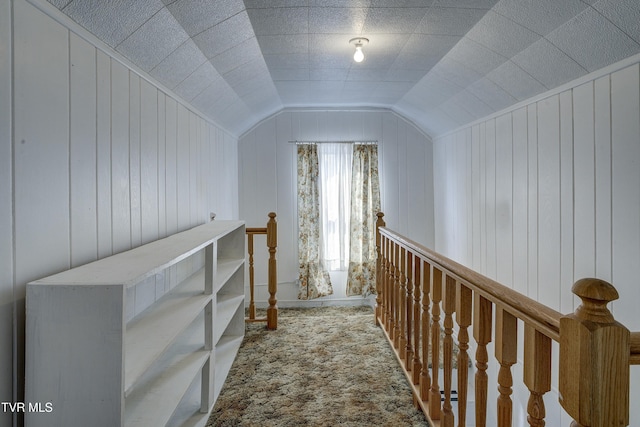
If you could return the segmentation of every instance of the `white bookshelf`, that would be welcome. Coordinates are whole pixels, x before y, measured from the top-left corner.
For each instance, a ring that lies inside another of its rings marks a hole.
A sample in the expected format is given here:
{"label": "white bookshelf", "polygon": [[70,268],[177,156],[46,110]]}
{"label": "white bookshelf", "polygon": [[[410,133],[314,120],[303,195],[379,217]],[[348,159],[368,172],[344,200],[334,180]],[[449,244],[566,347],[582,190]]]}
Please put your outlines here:
{"label": "white bookshelf", "polygon": [[25,402],[51,403],[52,412],[25,412],[25,424],[31,426],[71,425],[112,426],[204,426],[222,387],[244,336],[244,281],[245,227],[241,221],[215,221],[98,261],[29,283],[27,287]]}

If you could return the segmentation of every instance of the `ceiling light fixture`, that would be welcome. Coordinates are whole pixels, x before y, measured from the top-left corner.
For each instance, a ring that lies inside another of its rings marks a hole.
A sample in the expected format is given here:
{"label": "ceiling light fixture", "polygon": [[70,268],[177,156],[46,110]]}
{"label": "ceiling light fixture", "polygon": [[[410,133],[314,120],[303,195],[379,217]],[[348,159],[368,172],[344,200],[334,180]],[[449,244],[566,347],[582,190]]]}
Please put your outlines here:
{"label": "ceiling light fixture", "polygon": [[358,38],[354,38],[349,41],[349,43],[355,45],[356,50],[353,57],[354,61],[359,63],[363,61],[364,59],[364,54],[361,48],[369,42],[368,38],[358,37]]}

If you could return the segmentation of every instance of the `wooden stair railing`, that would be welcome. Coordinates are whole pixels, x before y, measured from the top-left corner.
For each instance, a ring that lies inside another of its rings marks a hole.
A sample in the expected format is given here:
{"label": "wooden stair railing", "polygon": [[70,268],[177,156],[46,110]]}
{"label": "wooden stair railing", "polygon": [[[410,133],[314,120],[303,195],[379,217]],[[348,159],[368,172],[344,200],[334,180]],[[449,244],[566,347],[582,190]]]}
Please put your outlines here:
{"label": "wooden stair railing", "polygon": [[[552,341],[559,343],[559,393],[561,406],[574,420],[571,427],[600,427],[627,426],[629,422],[629,395],[630,365],[640,364],[640,332],[631,332],[613,318],[606,305],[619,297],[614,287],[600,279],[581,279],[573,285],[572,292],[581,298],[582,303],[573,314],[564,315],[412,241],[385,227],[382,213],[378,213],[376,240],[377,252],[377,272],[375,321],[384,331],[413,390],[415,403],[435,426],[451,427],[467,425],[469,346],[475,346],[475,426],[487,426],[489,376],[487,372],[489,360],[487,345],[494,340],[495,359],[498,363],[496,415],[498,427],[513,425],[513,385],[512,366],[518,362],[518,324],[523,323],[523,381],[530,393],[527,408],[527,421],[530,426],[544,426],[546,413],[543,397],[551,389]],[[453,363],[457,363],[457,412],[453,412],[452,377]],[[458,336],[454,340],[454,317]],[[469,341],[469,327],[475,343]],[[441,388],[439,374],[443,375]]]}
{"label": "wooden stair railing", "polygon": [[[244,320],[247,322],[266,322],[269,330],[277,330],[278,311],[276,295],[277,289],[277,263],[276,259],[277,237],[277,223],[275,219],[277,213],[271,212],[266,227],[260,228],[246,228],[246,234],[248,239],[249,271],[250,300],[249,309],[249,316]],[[268,289],[269,295],[267,312],[265,318],[256,318],[256,311],[254,293],[255,283],[254,260],[254,235],[266,235],[266,243],[269,252],[268,269]]]}

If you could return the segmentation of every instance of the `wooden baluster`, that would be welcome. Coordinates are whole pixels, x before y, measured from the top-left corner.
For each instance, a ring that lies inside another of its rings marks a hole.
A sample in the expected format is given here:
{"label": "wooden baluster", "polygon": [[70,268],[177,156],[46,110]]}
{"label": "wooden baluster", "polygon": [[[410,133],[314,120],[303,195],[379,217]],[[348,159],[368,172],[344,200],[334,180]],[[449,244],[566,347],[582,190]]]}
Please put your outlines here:
{"label": "wooden baluster", "polygon": [[414,272],[413,276],[414,288],[414,301],[413,305],[414,309],[414,336],[413,340],[414,344],[414,350],[412,364],[412,380],[413,384],[420,384],[421,364],[420,359],[421,315],[420,299],[421,295],[421,264],[420,259],[416,255],[414,263]]}
{"label": "wooden baluster", "polygon": [[488,377],[486,372],[488,367],[488,359],[487,344],[491,342],[492,328],[492,302],[475,292],[474,296],[473,325],[473,334],[477,343],[476,356],[475,393],[476,404],[475,402],[476,424],[477,427],[486,427],[487,407],[488,381]]}
{"label": "wooden baluster", "polygon": [[406,249],[402,246],[400,249],[400,261],[398,265],[399,275],[399,297],[398,301],[399,311],[399,321],[398,325],[399,329],[399,335],[397,339],[397,347],[400,358],[403,362],[406,358],[406,343],[407,339],[406,318],[407,305],[406,307],[407,296],[406,263]]}
{"label": "wooden baluster", "polygon": [[256,316],[256,309],[254,299],[254,283],[255,279],[254,264],[254,233],[248,233],[248,243],[249,265],[249,277],[250,293],[249,316],[249,320],[255,320]]}
{"label": "wooden baluster", "polygon": [[386,291],[386,295],[387,301],[385,306],[386,310],[385,322],[386,330],[390,337],[392,337],[392,331],[393,321],[392,323],[393,315],[393,306],[392,265],[392,261],[391,244],[390,239],[387,238],[385,244],[386,249],[385,251],[386,255],[385,259],[386,273],[385,283]]}
{"label": "wooden baluster", "polygon": [[423,273],[421,285],[422,289],[422,310],[421,317],[422,323],[421,328],[422,358],[420,378],[420,386],[421,398],[424,402],[429,400],[429,393],[431,385],[431,380],[429,372],[429,362],[430,326],[430,318],[429,313],[431,277],[432,277],[431,266],[427,261],[423,261]]}
{"label": "wooden baluster", "polygon": [[393,338],[394,348],[399,349],[400,347],[400,341],[402,333],[401,327],[402,323],[402,312],[403,300],[401,292],[400,253],[400,246],[395,243],[394,254],[394,327]]}
{"label": "wooden baluster", "polygon": [[457,359],[458,375],[457,381],[458,389],[458,427],[464,427],[466,424],[466,418],[468,373],[469,357],[467,351],[469,347],[469,337],[467,328],[471,325],[472,315],[473,295],[471,289],[459,283],[457,287],[456,296],[456,320],[459,327],[458,339],[459,343],[459,350]]}
{"label": "wooden baluster", "polygon": [[441,411],[441,396],[438,381],[440,358],[440,302],[442,298],[442,271],[434,267],[432,273],[431,289],[432,309],[431,338],[431,360],[432,378],[430,391],[429,404],[429,413],[432,419],[439,420]]}
{"label": "wooden baluster", "polygon": [[443,360],[444,401],[442,412],[442,427],[453,427],[454,423],[454,416],[452,410],[451,399],[453,359],[453,314],[455,310],[456,298],[456,279],[446,274],[443,298],[444,320]]}
{"label": "wooden baluster", "polygon": [[560,350],[559,381],[560,403],[566,411],[574,420],[572,427],[589,426],[608,427],[629,425],[630,333],[628,329],[616,321],[606,305],[619,297],[613,285],[601,280],[588,278],[577,281],[572,288],[572,292],[581,298],[582,302],[573,314],[562,317],[560,321]]}
{"label": "wooden baluster", "polygon": [[524,335],[524,382],[530,391],[530,395],[527,408],[528,415],[527,419],[530,427],[541,427],[545,426],[544,418],[546,413],[543,399],[543,395],[547,392],[551,390],[551,339],[538,331],[532,326],[525,324]]}
{"label": "wooden baluster", "polygon": [[383,219],[384,214],[381,212],[377,212],[376,231],[376,255],[377,253],[376,262],[376,306],[374,315],[375,317],[375,324],[380,326],[380,319],[382,318],[382,314],[384,310],[383,303],[383,291],[382,266],[383,262],[382,258],[381,235],[379,229],[385,226],[385,223]]}
{"label": "wooden baluster", "polygon": [[389,273],[388,282],[390,301],[390,316],[388,320],[388,334],[391,341],[393,344],[395,330],[397,309],[396,304],[396,291],[395,274],[396,270],[395,265],[395,253],[396,245],[390,238],[389,245]]}
{"label": "wooden baluster", "polygon": [[269,305],[267,309],[267,329],[272,330],[277,330],[278,311],[276,295],[277,291],[277,263],[276,259],[277,237],[277,223],[275,219],[277,213],[271,212],[268,214],[269,218],[267,225],[267,245],[269,249],[268,272],[268,287],[269,297],[268,301]]}
{"label": "wooden baluster", "polygon": [[511,371],[511,366],[516,363],[517,353],[517,318],[502,308],[498,307],[496,314],[496,334],[495,355],[500,365],[498,376],[498,388],[499,394],[497,402],[498,423],[498,427],[510,427],[512,422],[512,402],[510,396],[512,392],[513,381]]}
{"label": "wooden baluster", "polygon": [[[402,263],[406,271],[406,282],[405,286],[406,290],[405,315],[406,341],[404,351],[404,358],[403,358],[406,370],[411,371],[413,357],[412,336],[413,298],[413,254],[406,250],[406,264]],[[405,252],[403,248],[403,254]]]}

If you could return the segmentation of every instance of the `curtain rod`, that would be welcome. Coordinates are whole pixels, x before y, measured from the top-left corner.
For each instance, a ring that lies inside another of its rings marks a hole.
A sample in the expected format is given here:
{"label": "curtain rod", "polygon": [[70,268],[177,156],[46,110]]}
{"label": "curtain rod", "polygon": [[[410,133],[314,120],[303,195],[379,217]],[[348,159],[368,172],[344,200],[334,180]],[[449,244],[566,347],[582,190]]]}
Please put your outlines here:
{"label": "curtain rod", "polygon": [[362,141],[354,140],[344,140],[338,141],[340,140],[332,141],[300,141],[296,140],[294,141],[289,141],[289,143],[296,144],[312,144],[335,143],[349,143],[367,145],[369,144],[374,145],[378,143],[378,141],[376,140],[366,140]]}

